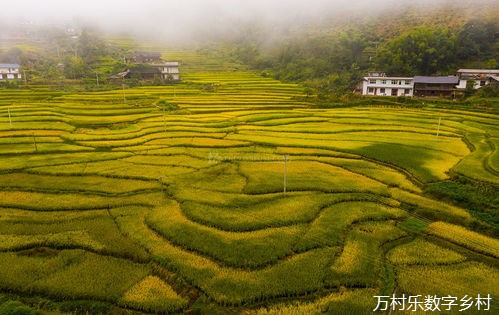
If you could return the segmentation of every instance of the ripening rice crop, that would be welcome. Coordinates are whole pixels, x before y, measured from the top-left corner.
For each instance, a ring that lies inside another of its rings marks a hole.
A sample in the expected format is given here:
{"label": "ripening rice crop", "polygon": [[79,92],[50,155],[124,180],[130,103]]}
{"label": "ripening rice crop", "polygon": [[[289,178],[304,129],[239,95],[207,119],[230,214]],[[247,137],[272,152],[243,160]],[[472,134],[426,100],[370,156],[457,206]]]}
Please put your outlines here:
{"label": "ripening rice crop", "polygon": [[38,130],[47,130],[66,131],[70,131],[74,130],[74,127],[67,123],[59,121],[46,122],[45,120],[35,121],[26,121],[18,122],[14,116],[13,119],[13,128],[11,129],[8,121],[5,123],[0,123],[0,131],[9,131],[13,130],[15,131]]}
{"label": "ripening rice crop", "polygon": [[[111,194],[118,193],[125,193],[148,190],[155,190],[159,189],[158,183],[146,181],[110,178],[95,176],[54,176],[20,173],[12,173],[10,174],[5,174],[0,177],[0,187],[12,189],[37,190],[64,191],[95,192],[102,192]],[[67,166],[67,168],[72,168]]]}
{"label": "ripening rice crop", "polygon": [[[372,192],[382,194],[387,192],[384,185],[371,179],[348,171],[339,167],[312,161],[291,160],[286,163],[286,185],[288,191],[295,191],[312,190],[328,192]],[[283,191],[284,162],[282,161],[262,162],[241,162],[240,171],[249,180],[244,191],[248,193],[269,193]]]}
{"label": "ripening rice crop", "polygon": [[276,147],[276,153],[282,155],[286,154],[293,155],[324,156],[349,158],[353,159],[358,158],[356,155],[346,153],[338,151],[322,149],[311,148],[301,147]]}
{"label": "ripening rice crop", "polygon": [[72,145],[63,143],[41,143],[37,142],[35,147],[34,141],[30,144],[16,144],[0,145],[0,154],[6,154],[4,153],[13,154],[18,154],[41,153],[45,154],[48,153],[73,152],[81,152],[92,151],[92,149],[87,147],[81,146]]}
{"label": "ripening rice crop", "polygon": [[242,192],[246,183],[246,179],[240,174],[236,164],[223,162],[222,163],[212,162],[212,166],[198,171],[187,174],[181,174],[177,176],[173,182],[174,187],[183,188],[187,188],[190,190],[206,191],[204,193],[209,194],[213,191],[218,192],[227,192],[238,193]]}
{"label": "ripening rice crop", "polygon": [[[198,307],[207,312],[234,305],[242,308],[228,310],[264,314],[370,314],[375,305],[373,295],[384,293],[447,294],[497,293],[497,268],[491,264],[499,255],[497,240],[444,222],[427,223],[434,219],[468,225],[475,220],[466,210],[422,194],[425,183],[446,179],[454,173],[495,183],[498,167],[496,118],[492,113],[453,109],[360,107],[320,108],[308,102],[302,87],[243,71],[193,72],[232,69],[238,66],[217,56],[203,57],[187,51],[163,52],[165,58],[186,56],[184,81],[174,85],[133,87],[123,90],[89,92],[51,91],[49,87],[0,91],[0,290],[26,296],[37,295],[56,300],[82,300],[101,301],[133,311],[156,313],[188,312]],[[167,100],[180,109],[167,112],[156,106],[159,100]],[[152,275],[151,265],[161,264],[161,276]],[[284,155],[290,155],[286,165],[286,194],[284,190]],[[5,106],[11,106],[12,129]],[[436,133],[438,117],[442,118],[438,139]],[[416,219],[406,220],[412,212]],[[34,148],[33,134],[39,149]]]}
{"label": "ripening rice crop", "polygon": [[219,261],[228,266],[247,267],[256,267],[273,263],[281,258],[292,254],[292,246],[303,232],[304,226],[295,226],[267,229],[249,232],[230,232],[222,231],[201,225],[187,220],[182,213],[179,206],[176,202],[169,202],[168,205],[156,208],[147,218],[147,223],[156,231],[172,243],[192,251],[198,252]]}
{"label": "ripening rice crop", "polygon": [[160,167],[156,165],[141,164],[129,162],[122,160],[113,160],[109,161],[104,161],[89,163],[85,163],[71,164],[69,167],[66,165],[42,167],[30,169],[29,172],[54,175],[71,175],[75,176],[84,175],[104,176],[122,179],[132,179],[149,181],[152,180],[157,180],[161,177],[169,177],[196,171],[195,167],[189,167],[181,165],[166,165]]}
{"label": "ripening rice crop", "polygon": [[13,171],[36,167],[60,165],[69,165],[73,163],[83,163],[95,161],[99,161],[112,160],[129,156],[132,154],[124,152],[101,152],[97,153],[93,152],[86,152],[84,153],[61,153],[51,154],[29,155],[2,156],[2,162],[0,165],[0,171]]}
{"label": "ripening rice crop", "polygon": [[360,224],[353,229],[347,239],[342,252],[335,260],[330,268],[331,273],[326,281],[330,284],[337,286],[339,285],[356,286],[375,286],[383,269],[383,259],[382,252],[380,248],[381,244],[404,236],[404,233],[392,224],[385,222],[371,222]]}
{"label": "ripening rice crop", "polygon": [[88,248],[96,250],[101,250],[105,247],[96,240],[91,238],[88,232],[84,231],[70,231],[64,232],[46,234],[30,235],[0,234],[0,250],[12,250],[37,247],[48,246],[63,248],[79,247],[80,248]]}
{"label": "ripening rice crop", "polygon": [[398,171],[388,167],[359,159],[343,159],[321,158],[318,160],[341,166],[353,172],[358,173],[381,182],[391,187],[397,187],[415,192],[421,192],[421,189],[412,182],[403,174]]}
{"label": "ripening rice crop", "polygon": [[6,207],[42,211],[67,210],[81,210],[102,209],[110,207],[114,207],[128,205],[156,205],[161,195],[158,193],[150,193],[138,195],[126,196],[107,196],[86,194],[66,193],[44,193],[17,191],[0,191],[0,207]]}
{"label": "ripening rice crop", "polygon": [[215,148],[222,147],[236,147],[247,146],[251,144],[245,141],[241,141],[225,139],[221,139],[205,137],[190,137],[188,138],[178,138],[166,139],[154,140],[147,143],[150,145],[158,145],[173,146],[196,147],[211,147]]}
{"label": "ripening rice crop", "polygon": [[478,293],[484,296],[490,293],[494,300],[499,297],[499,289],[497,285],[499,278],[499,273],[497,269],[488,265],[477,262],[464,262],[464,263],[440,266],[438,265],[423,265],[403,266],[397,267],[397,283],[399,284],[401,291],[411,294],[433,295],[444,296],[450,295],[462,297],[466,295],[476,297]]}
{"label": "ripening rice crop", "polygon": [[122,160],[129,163],[155,165],[159,167],[166,166],[180,166],[194,168],[198,168],[198,169],[210,166],[209,160],[205,160],[187,155],[182,154],[180,155],[149,155],[135,155],[129,158]]}
{"label": "ripening rice crop", "polygon": [[[213,200],[200,200],[194,197],[199,202],[186,200],[182,204],[182,209],[185,215],[191,220],[223,230],[234,231],[246,231],[309,222],[313,221],[324,207],[333,204],[347,201],[368,200],[385,200],[381,197],[369,194],[357,193],[347,193],[329,194],[313,192],[290,192],[285,195],[279,194],[273,194],[242,197],[237,199],[233,196],[225,196],[226,201],[221,204],[214,204]],[[180,198],[187,198],[185,191]],[[214,192],[209,194],[213,196]]]}
{"label": "ripening rice crop", "polygon": [[153,276],[148,276],[131,287],[123,296],[120,301],[121,305],[132,308],[150,312],[170,312],[177,311],[185,307],[188,303],[188,301],[180,296],[166,283],[157,277]]}
{"label": "ripening rice crop", "polygon": [[497,175],[499,172],[499,140],[497,134],[495,138],[491,138],[489,139],[489,143],[494,149],[493,153],[491,153],[486,161],[488,167],[491,172]]}
{"label": "ripening rice crop", "polygon": [[451,168],[464,156],[469,152],[465,144],[458,138],[451,137],[437,141],[433,135],[426,135],[410,133],[399,133],[393,132],[385,134],[381,132],[375,135],[371,132],[365,133],[336,134],[332,136],[320,134],[307,134],[255,131],[243,131],[238,134],[229,135],[226,139],[243,140],[269,145],[279,146],[310,147],[340,151],[357,154],[379,161],[397,166],[407,170],[423,181],[427,181],[448,178],[446,172]]}
{"label": "ripening rice crop", "polygon": [[[121,259],[93,254],[79,250],[68,250],[66,251],[54,251],[46,256],[32,256],[19,253],[0,253],[0,286],[5,290],[12,289],[20,293],[39,292],[62,299],[94,299],[116,302],[126,290],[145,276],[150,271],[147,266],[134,263]],[[123,277],[124,273],[128,276]]]}
{"label": "ripening rice crop", "polygon": [[[491,170],[486,167],[489,157],[497,157],[497,147],[494,147],[483,134],[469,134],[465,137],[473,144],[475,151],[462,159],[453,169],[456,172],[475,179],[488,181],[494,183],[499,183],[499,180],[497,174],[497,168]],[[494,165],[492,161],[490,165]]]}
{"label": "ripening rice crop", "polygon": [[[34,149],[33,135],[29,136],[25,136],[7,137],[0,137],[0,147],[3,147],[2,148],[6,145],[25,144],[29,144],[33,146]],[[36,139],[38,144],[42,144],[43,143],[47,144],[52,143],[61,143],[64,141],[58,137],[54,137],[46,136],[42,137],[37,135]]]}
{"label": "ripening rice crop", "polygon": [[[170,244],[149,229],[140,218],[143,214],[135,212],[136,213],[117,217],[117,221],[123,229],[129,231],[131,237],[140,244],[149,250],[153,256],[161,263],[175,270],[181,275],[198,286],[212,298],[222,304],[240,304],[246,301],[254,301],[277,296],[288,296],[310,292],[322,287],[327,267],[331,258],[337,251],[335,247],[315,250],[293,256],[276,264],[260,270],[248,271],[224,267],[210,260]],[[288,277],[289,273],[293,273],[295,277]]]}
{"label": "ripening rice crop", "polygon": [[[52,293],[59,296],[71,298],[93,298],[105,300],[117,301],[128,288],[146,275],[149,271],[149,266],[138,264],[125,260],[112,257],[94,255],[90,253],[85,253],[81,260],[70,263],[54,273],[38,281],[34,286],[44,291]],[[77,286],[73,285],[78,282]]]}
{"label": "ripening rice crop", "polygon": [[472,216],[464,209],[439,201],[435,200],[416,194],[408,192],[398,188],[392,188],[390,191],[392,198],[411,205],[416,206],[416,212],[425,216],[426,217],[449,220],[450,221],[467,223],[472,220]]}
{"label": "ripening rice crop", "polygon": [[425,240],[419,238],[411,242],[397,247],[390,251],[388,255],[389,260],[394,264],[409,265],[441,264],[448,264],[460,262],[466,260],[466,257],[454,251],[442,247]]}
{"label": "ripening rice crop", "polygon": [[403,212],[396,208],[392,208],[373,202],[367,202],[353,201],[334,204],[322,210],[318,217],[311,223],[309,228],[294,248],[300,251],[319,246],[332,245],[340,245],[343,241],[345,232],[352,224],[364,221],[369,221],[385,219],[386,220],[397,218],[404,216]]}
{"label": "ripening rice crop", "polygon": [[306,301],[302,302],[286,303],[282,303],[266,307],[259,308],[255,312],[256,315],[301,315],[305,314],[316,315],[327,313],[335,314],[356,315],[366,315],[371,314],[371,309],[373,309],[373,296],[378,295],[375,289],[357,289],[353,290],[332,293],[324,297],[311,302]]}
{"label": "ripening rice crop", "polygon": [[39,212],[30,215],[26,213],[19,215],[19,210],[6,210],[1,213],[8,213],[7,217],[3,216],[0,221],[0,238],[4,240],[2,247],[6,246],[10,249],[32,248],[38,246],[47,246],[65,249],[70,248],[82,248],[96,252],[143,261],[147,259],[147,255],[144,250],[128,238],[124,237],[107,211],[88,211],[90,215],[83,215],[75,216],[73,212],[54,212],[49,216]]}
{"label": "ripening rice crop", "polygon": [[468,248],[475,251],[498,258],[499,258],[499,242],[498,240],[469,230],[463,227],[443,222],[434,222],[428,226],[427,231],[428,233],[445,239],[449,241]]}

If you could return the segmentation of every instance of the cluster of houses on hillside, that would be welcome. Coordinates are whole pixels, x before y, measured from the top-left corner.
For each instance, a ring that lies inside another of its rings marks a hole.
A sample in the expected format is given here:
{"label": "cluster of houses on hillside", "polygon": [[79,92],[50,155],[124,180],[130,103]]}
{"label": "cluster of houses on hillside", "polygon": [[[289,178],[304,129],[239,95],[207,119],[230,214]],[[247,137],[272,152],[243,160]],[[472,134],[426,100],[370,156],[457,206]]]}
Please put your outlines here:
{"label": "cluster of houses on hillside", "polygon": [[[455,97],[457,93],[462,93],[472,80],[475,90],[487,85],[499,86],[499,69],[459,69],[456,76],[425,76],[403,77],[388,76],[383,72],[370,71],[356,87],[356,92],[365,95],[377,96],[438,97]],[[180,81],[180,61],[163,61],[159,52],[141,52],[137,51],[124,58],[125,62],[131,65],[122,72],[110,76],[109,80],[122,80],[128,78],[133,78],[141,80],[151,80],[158,79],[166,81]],[[0,64],[0,81],[21,79],[20,64]]]}
{"label": "cluster of houses on hillside", "polygon": [[[143,80],[150,80],[159,79],[167,81],[180,81],[180,61],[165,61],[161,59],[161,54],[154,52],[133,52],[130,56],[125,57],[124,61],[131,66],[127,68],[122,72],[110,76],[109,80],[121,80],[127,78],[133,78]],[[19,64],[14,64],[0,63],[0,81],[21,79],[21,72]],[[63,66],[62,64],[58,64],[58,68]]]}
{"label": "cluster of houses on hillside", "polygon": [[452,97],[466,89],[469,80],[474,82],[474,89],[478,89],[487,85],[499,86],[499,70],[483,69],[459,69],[456,76],[425,76],[403,77],[396,77],[388,76],[383,72],[369,72],[367,76],[356,86],[356,92],[366,95],[379,96],[406,96],[410,97],[414,96],[421,97]]}

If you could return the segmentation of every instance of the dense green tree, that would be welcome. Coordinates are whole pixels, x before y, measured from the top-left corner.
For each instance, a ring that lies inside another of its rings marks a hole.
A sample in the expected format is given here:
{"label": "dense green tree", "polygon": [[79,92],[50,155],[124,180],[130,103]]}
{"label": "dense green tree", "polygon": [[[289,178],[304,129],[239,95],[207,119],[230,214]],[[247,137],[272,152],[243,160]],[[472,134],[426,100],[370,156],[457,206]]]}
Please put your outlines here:
{"label": "dense green tree", "polygon": [[83,78],[87,75],[89,74],[89,69],[83,58],[74,56],[70,56],[72,57],[66,57],[64,63],[64,74],[66,78],[73,79],[79,79]]}
{"label": "dense green tree", "polygon": [[458,33],[456,41],[456,53],[458,58],[465,60],[473,60],[488,59],[488,57],[497,58],[497,49],[496,51],[497,41],[495,38],[496,34],[499,32],[499,28],[496,22],[488,21],[483,21],[473,20],[466,23]]}
{"label": "dense green tree", "polygon": [[78,56],[84,59],[86,63],[92,63],[96,61],[101,57],[107,55],[107,51],[106,46],[103,41],[93,34],[88,31],[89,30],[84,29],[79,36],[77,45],[78,49]]}
{"label": "dense green tree", "polygon": [[455,52],[456,36],[451,33],[448,29],[442,28],[418,27],[391,40],[383,47],[378,52],[377,59],[379,68],[384,70],[393,75],[431,75],[450,70],[454,64],[455,60]]}
{"label": "dense green tree", "polygon": [[468,96],[472,95],[475,91],[475,87],[477,84],[475,80],[469,80],[466,82],[465,93]]}

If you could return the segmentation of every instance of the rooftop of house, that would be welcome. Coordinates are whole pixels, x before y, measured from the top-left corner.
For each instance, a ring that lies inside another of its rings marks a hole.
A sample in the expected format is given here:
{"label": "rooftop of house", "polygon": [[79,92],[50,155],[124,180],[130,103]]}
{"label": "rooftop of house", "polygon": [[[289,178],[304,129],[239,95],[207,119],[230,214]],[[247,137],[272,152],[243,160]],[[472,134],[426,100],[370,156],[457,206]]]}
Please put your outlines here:
{"label": "rooftop of house", "polygon": [[439,84],[458,84],[460,79],[456,76],[415,76],[414,79],[414,83]]}
{"label": "rooftop of house", "polygon": [[132,53],[132,56],[136,57],[137,56],[145,57],[149,57],[160,58],[161,57],[161,53],[159,52],[149,52],[137,51]]}
{"label": "rooftop of house", "polygon": [[21,66],[18,64],[10,64],[4,63],[6,64],[0,63],[0,68],[18,68]]}
{"label": "rooftop of house", "polygon": [[171,61],[172,62],[167,62],[155,64],[151,64],[151,66],[160,67],[179,67],[180,65],[180,63],[176,61],[175,62]]}
{"label": "rooftop of house", "polygon": [[127,69],[126,71],[115,74],[109,77],[109,79],[124,79],[126,76],[130,71]]}
{"label": "rooftop of house", "polygon": [[482,74],[499,74],[499,69],[460,69],[456,72],[459,73],[465,73]]}
{"label": "rooftop of house", "polygon": [[369,77],[386,77],[386,73],[382,71],[369,71],[368,74]]}
{"label": "rooftop of house", "polygon": [[391,79],[398,80],[413,80],[413,77],[405,77],[385,76],[381,77],[377,76],[367,76],[363,78],[367,80],[370,79],[374,79],[389,80],[393,80]]}

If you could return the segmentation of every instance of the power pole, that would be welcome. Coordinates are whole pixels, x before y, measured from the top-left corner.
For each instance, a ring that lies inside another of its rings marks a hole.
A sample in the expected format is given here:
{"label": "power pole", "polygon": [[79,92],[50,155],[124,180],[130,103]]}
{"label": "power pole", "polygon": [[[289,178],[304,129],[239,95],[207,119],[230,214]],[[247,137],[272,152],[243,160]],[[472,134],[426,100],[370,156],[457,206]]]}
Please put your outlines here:
{"label": "power pole", "polygon": [[97,71],[96,73],[96,81],[98,87],[99,85],[99,75]]}
{"label": "power pole", "polygon": [[440,128],[441,122],[441,117],[439,117],[439,121],[437,131],[437,135],[436,136],[438,141]]}
{"label": "power pole", "polygon": [[33,133],[33,139],[36,153],[37,152],[38,152],[36,140],[35,133]]}
{"label": "power pole", "polygon": [[284,160],[284,165],[283,188],[284,186],[283,191],[285,194],[287,190],[286,183],[287,185],[287,177],[286,179],[287,173],[287,165],[288,155],[285,155],[283,156]]}
{"label": "power pole", "polygon": [[166,113],[165,106],[163,106],[163,119],[164,123],[165,135],[167,131],[166,120]]}
{"label": "power pole", "polygon": [[9,119],[10,127],[12,130],[12,122],[10,110],[10,107],[8,107],[8,113]]}
{"label": "power pole", "polygon": [[124,82],[123,84],[122,84],[123,96],[123,103],[126,104],[125,88]]}

